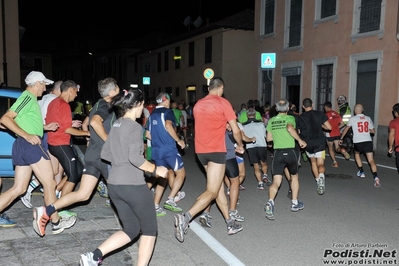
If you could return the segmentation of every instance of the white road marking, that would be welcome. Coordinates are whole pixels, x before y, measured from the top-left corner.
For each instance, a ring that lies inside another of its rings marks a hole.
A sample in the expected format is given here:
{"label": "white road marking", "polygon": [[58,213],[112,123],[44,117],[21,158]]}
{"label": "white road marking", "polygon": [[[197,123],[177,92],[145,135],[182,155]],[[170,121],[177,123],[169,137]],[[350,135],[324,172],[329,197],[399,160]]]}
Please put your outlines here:
{"label": "white road marking", "polygon": [[196,235],[202,239],[204,243],[208,245],[215,253],[225,261],[228,265],[233,266],[246,266],[242,262],[229,251],[200,225],[197,222],[193,221],[190,224],[190,228]]}

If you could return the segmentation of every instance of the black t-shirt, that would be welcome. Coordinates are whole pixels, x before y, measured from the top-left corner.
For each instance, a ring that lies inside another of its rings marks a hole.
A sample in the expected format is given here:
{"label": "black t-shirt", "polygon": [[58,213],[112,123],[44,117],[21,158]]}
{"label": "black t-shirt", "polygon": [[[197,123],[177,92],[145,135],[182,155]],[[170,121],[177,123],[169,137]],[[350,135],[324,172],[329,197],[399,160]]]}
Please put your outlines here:
{"label": "black t-shirt", "polygon": [[[110,109],[108,103],[104,99],[100,99],[93,107],[90,113],[89,118],[89,123],[94,115],[99,115],[103,120],[102,124],[106,133],[109,134],[111,128],[113,123],[116,119],[114,112]],[[100,159],[100,155],[104,142],[102,138],[97,134],[91,126],[89,126],[90,134],[90,142],[85,154],[85,160],[94,161]]]}
{"label": "black t-shirt", "polygon": [[299,123],[298,127],[301,133],[301,137],[306,141],[308,145],[319,146],[325,144],[325,136],[323,131],[322,126],[328,119],[328,118],[324,112],[315,110],[311,110],[305,112],[300,115]]}

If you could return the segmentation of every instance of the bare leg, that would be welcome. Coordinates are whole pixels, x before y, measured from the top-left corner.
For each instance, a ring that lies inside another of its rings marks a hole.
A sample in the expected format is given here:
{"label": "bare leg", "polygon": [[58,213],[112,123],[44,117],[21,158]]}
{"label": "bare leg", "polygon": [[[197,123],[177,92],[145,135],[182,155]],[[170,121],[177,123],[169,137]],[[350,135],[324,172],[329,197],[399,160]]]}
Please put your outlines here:
{"label": "bare leg", "polygon": [[220,164],[209,162],[205,169],[207,173],[207,186],[205,191],[199,196],[194,204],[188,212],[190,213],[191,217],[193,217],[200,212],[202,212],[205,208],[209,206],[213,199],[220,196],[220,190],[224,196],[225,206],[222,206],[223,202],[223,199],[219,199],[218,205],[222,212],[224,217],[228,217],[229,216],[228,212],[227,199],[224,193],[224,189],[221,191],[225,170],[225,164]]}

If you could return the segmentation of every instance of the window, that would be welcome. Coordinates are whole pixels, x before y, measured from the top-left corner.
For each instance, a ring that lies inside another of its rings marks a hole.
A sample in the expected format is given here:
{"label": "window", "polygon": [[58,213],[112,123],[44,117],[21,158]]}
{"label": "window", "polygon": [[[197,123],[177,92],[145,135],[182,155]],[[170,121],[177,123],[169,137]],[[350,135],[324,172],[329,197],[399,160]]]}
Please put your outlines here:
{"label": "window", "polygon": [[302,0],[291,0],[290,3],[289,17],[288,36],[288,47],[292,47],[299,46],[301,43],[301,39],[302,17]]}
{"label": "window", "polygon": [[333,72],[333,64],[326,64],[324,65],[318,65],[317,68],[316,92],[316,96],[317,102],[315,103],[316,105],[317,110],[323,111],[323,104],[327,101],[331,101],[332,97]]}
{"label": "window", "polygon": [[335,0],[321,0],[321,4],[320,17],[321,19],[324,18],[332,16],[336,14],[336,7],[337,1]]}
{"label": "window", "polygon": [[264,13],[263,35],[269,34],[274,32],[274,28],[275,4],[275,0],[263,0],[262,2]]}
{"label": "window", "polygon": [[157,71],[160,72],[161,72],[161,64],[162,60],[161,53],[158,53],[157,56]]}
{"label": "window", "polygon": [[[175,47],[175,56],[180,56],[180,47]],[[175,60],[175,69],[180,69],[180,60]]]}
{"label": "window", "polygon": [[373,36],[377,35],[379,39],[382,39],[384,35],[384,28],[385,12],[386,0],[355,0],[355,6],[353,11],[354,21],[352,28],[352,33],[351,37],[352,43],[355,43],[357,38],[361,38]]}
{"label": "window", "polygon": [[194,66],[194,42],[190,42],[189,45],[189,55],[188,66]]}
{"label": "window", "polygon": [[164,71],[168,71],[169,69],[169,52],[168,50],[164,52]]}
{"label": "window", "polygon": [[380,29],[381,9],[381,4],[382,0],[362,0],[361,2],[360,13],[359,32],[357,33],[361,33],[368,32],[378,30]]}
{"label": "window", "polygon": [[176,87],[175,90],[175,96],[178,97],[180,96],[180,91],[179,87]]}
{"label": "window", "polygon": [[205,63],[211,63],[212,61],[212,37],[207,37],[205,40]]}

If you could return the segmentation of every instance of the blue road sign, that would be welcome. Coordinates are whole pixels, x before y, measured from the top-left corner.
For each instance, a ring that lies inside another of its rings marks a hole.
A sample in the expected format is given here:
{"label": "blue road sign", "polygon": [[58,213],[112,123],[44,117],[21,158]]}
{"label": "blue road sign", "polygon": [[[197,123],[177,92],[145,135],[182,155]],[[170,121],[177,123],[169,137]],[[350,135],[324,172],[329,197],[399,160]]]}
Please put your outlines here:
{"label": "blue road sign", "polygon": [[262,53],[261,56],[261,68],[268,68],[266,69],[275,68],[276,66],[276,54],[274,53]]}
{"label": "blue road sign", "polygon": [[150,77],[143,77],[143,85],[150,85]]}

